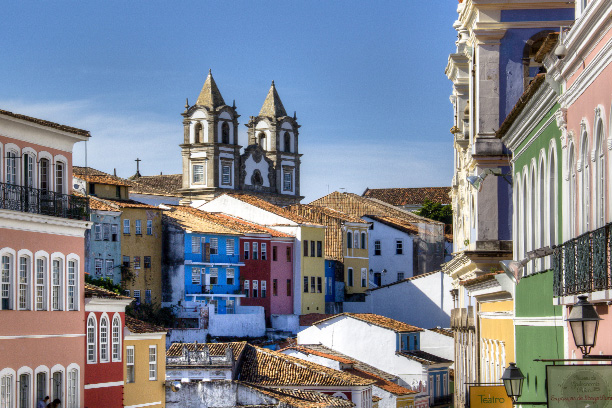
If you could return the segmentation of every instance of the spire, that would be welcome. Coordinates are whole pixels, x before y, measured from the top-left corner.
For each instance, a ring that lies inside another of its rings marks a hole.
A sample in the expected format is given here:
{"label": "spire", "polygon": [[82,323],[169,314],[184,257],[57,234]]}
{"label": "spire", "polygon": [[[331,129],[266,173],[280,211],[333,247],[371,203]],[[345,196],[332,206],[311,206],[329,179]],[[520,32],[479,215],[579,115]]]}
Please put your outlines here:
{"label": "spire", "polygon": [[205,82],[198,98],[195,105],[205,106],[209,108],[216,108],[225,105],[223,98],[212,76],[211,70],[210,69]]}
{"label": "spire", "polygon": [[274,81],[272,81],[272,84],[261,109],[259,116],[266,116],[275,118],[279,117],[288,116],[278,94],[275,87]]}

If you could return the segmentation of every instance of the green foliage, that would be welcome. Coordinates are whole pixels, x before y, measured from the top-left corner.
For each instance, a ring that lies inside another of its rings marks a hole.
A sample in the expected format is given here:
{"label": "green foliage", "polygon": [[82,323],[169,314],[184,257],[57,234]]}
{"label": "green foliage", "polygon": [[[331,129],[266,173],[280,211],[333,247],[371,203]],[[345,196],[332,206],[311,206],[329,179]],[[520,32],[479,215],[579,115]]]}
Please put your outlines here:
{"label": "green foliage", "polygon": [[117,284],[114,284],[112,278],[95,278],[88,274],[85,274],[85,282],[94,285],[111,291],[118,294],[121,294],[121,285]]}
{"label": "green foliage", "polygon": [[451,205],[443,205],[439,203],[430,201],[431,200],[425,200],[423,207],[419,210],[414,212],[417,215],[434,220],[442,222],[446,224],[452,224],[452,209]]}
{"label": "green foliage", "polygon": [[160,307],[149,304],[143,304],[145,303],[137,304],[133,302],[126,307],[126,314],[137,319],[159,326],[166,327],[173,327],[176,316],[171,308],[165,307],[160,308]]}

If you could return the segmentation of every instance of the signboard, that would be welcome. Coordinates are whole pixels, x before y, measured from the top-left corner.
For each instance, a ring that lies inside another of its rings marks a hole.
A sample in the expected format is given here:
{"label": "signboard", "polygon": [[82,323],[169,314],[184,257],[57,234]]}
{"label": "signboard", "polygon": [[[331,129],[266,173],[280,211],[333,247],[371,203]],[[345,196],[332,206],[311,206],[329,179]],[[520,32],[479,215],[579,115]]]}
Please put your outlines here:
{"label": "signboard", "polygon": [[503,385],[496,385],[492,386],[470,386],[469,396],[470,400],[470,408],[512,408],[512,400],[507,396],[505,388]]}
{"label": "signboard", "polygon": [[562,366],[547,366],[548,408],[574,408],[578,407],[601,408],[612,408],[612,365],[566,365]]}

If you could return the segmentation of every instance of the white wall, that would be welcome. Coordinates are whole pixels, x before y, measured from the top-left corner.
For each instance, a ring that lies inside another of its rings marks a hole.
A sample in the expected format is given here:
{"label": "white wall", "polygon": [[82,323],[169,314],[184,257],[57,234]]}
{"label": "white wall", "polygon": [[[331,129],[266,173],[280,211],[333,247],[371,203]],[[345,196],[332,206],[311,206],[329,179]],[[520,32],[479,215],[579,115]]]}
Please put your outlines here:
{"label": "white wall", "polygon": [[421,328],[450,327],[450,312],[452,308],[452,299],[450,293],[452,282],[452,278],[441,271],[430,275],[424,275],[386,287],[377,288],[367,292],[365,302],[343,302],[344,312],[357,313],[374,313],[407,323]]}
{"label": "white wall", "polygon": [[454,360],[454,338],[431,331],[427,330],[420,333],[420,348],[421,350],[452,361]]}
{"label": "white wall", "polygon": [[276,314],[271,314],[271,322],[272,328],[279,330],[288,331],[296,335],[299,330],[299,315],[295,314],[284,315]]}
{"label": "white wall", "polygon": [[264,308],[260,306],[244,307],[237,307],[237,314],[214,314],[214,306],[209,305],[209,325],[208,329],[211,336],[215,336],[256,337],[261,337],[265,335],[265,319]]}

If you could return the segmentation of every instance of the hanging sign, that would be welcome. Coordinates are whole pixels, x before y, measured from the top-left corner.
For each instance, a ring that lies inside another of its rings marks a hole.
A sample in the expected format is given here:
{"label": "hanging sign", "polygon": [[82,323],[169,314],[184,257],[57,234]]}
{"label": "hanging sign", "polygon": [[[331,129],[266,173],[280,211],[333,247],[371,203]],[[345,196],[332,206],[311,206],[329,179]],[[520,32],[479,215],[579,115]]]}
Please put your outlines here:
{"label": "hanging sign", "polygon": [[507,396],[505,388],[503,385],[495,385],[491,386],[470,386],[469,396],[470,402],[470,408],[512,408],[512,399]]}
{"label": "hanging sign", "polygon": [[547,370],[548,402],[548,408],[573,408],[578,407],[601,408],[612,408],[612,365],[574,365],[552,366],[548,365]]}

